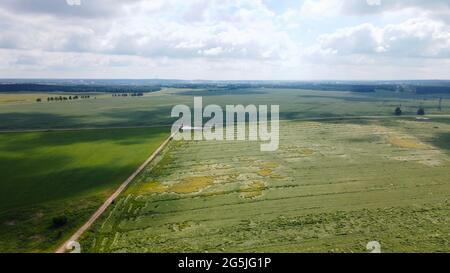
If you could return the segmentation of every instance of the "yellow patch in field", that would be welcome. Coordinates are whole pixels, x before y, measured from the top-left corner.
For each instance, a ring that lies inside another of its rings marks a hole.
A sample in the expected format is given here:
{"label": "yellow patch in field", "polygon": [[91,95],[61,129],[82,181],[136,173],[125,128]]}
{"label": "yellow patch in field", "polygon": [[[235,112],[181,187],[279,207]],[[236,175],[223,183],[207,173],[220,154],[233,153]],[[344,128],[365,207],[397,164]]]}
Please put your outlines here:
{"label": "yellow patch in field", "polygon": [[389,136],[387,140],[388,140],[388,143],[395,147],[411,149],[426,149],[428,146],[422,143],[415,139],[411,138],[407,138],[395,136]]}
{"label": "yellow patch in field", "polygon": [[213,183],[214,179],[214,178],[210,176],[206,176],[204,177],[190,177],[184,178],[178,183],[171,186],[168,190],[170,192],[183,194],[199,192],[201,190],[207,187]]}
{"label": "yellow patch in field", "polygon": [[271,175],[273,172],[273,170],[268,168],[263,168],[258,171],[257,172],[258,175],[263,177],[267,177]]}
{"label": "yellow patch in field", "polygon": [[194,222],[190,221],[183,221],[185,222],[171,224],[170,227],[171,230],[177,232],[183,231],[194,227],[197,225]]}
{"label": "yellow patch in field", "polygon": [[168,188],[167,186],[157,181],[153,181],[146,183],[140,187],[140,192],[145,193],[162,193],[167,192]]}
{"label": "yellow patch in field", "polygon": [[266,188],[266,185],[261,181],[254,181],[246,185],[240,189],[241,194],[241,198],[250,199],[257,198],[263,195],[263,190],[267,189]]}
{"label": "yellow patch in field", "polygon": [[204,192],[200,195],[203,197],[209,197],[216,196],[225,195],[230,193],[230,191],[215,191],[213,192]]}
{"label": "yellow patch in field", "polygon": [[307,149],[304,149],[301,151],[302,155],[306,156],[310,156],[314,154],[314,150],[309,148],[305,148]]}
{"label": "yellow patch in field", "polygon": [[288,177],[278,174],[273,174],[269,177],[272,179],[279,180],[286,180],[287,178]]}
{"label": "yellow patch in field", "polygon": [[263,168],[271,169],[276,168],[279,166],[277,163],[273,162],[265,162],[260,165]]}
{"label": "yellow patch in field", "polygon": [[272,175],[273,173],[273,169],[278,167],[279,166],[277,163],[273,162],[264,162],[259,165],[260,167],[260,169],[255,173],[258,175],[263,177],[267,177]]}

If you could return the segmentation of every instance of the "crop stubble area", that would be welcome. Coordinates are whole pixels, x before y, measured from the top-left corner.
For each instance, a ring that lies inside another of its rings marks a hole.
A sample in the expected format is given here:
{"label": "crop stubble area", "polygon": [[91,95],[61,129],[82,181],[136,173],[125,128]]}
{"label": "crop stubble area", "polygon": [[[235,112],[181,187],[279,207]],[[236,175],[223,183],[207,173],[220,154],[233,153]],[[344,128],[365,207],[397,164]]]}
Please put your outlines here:
{"label": "crop stubble area", "polygon": [[280,149],[274,153],[259,152],[259,143],[235,141],[227,142],[199,141],[172,142],[159,158],[144,170],[121,196],[81,239],[82,250],[89,252],[365,252],[368,241],[380,241],[384,252],[450,252],[450,195],[448,135],[450,127],[447,122],[433,121],[424,122],[411,119],[315,121],[287,121],[280,124]]}

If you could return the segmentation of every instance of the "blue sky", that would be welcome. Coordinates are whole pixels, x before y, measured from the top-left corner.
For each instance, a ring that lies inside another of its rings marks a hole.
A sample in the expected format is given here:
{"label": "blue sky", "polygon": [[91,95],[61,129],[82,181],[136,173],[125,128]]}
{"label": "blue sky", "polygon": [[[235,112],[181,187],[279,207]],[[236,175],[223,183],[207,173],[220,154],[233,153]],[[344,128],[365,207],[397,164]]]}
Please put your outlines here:
{"label": "blue sky", "polygon": [[450,0],[244,0],[80,0],[81,5],[68,5],[76,0],[1,0],[0,5],[0,78],[151,78],[206,79],[229,80],[303,80],[326,79],[349,80],[404,79],[450,79]]}

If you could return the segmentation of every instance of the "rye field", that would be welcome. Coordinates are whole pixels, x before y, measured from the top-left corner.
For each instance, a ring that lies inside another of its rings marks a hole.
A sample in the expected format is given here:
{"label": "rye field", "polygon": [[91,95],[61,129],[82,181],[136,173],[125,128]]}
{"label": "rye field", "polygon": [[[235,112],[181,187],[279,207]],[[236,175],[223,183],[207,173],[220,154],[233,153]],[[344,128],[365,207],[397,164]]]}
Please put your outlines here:
{"label": "rye field", "polygon": [[281,124],[280,149],[274,153],[261,153],[257,143],[235,141],[225,142],[186,141],[172,143],[154,164],[150,165],[80,241],[85,252],[367,252],[366,244],[371,241],[380,241],[383,252],[450,252],[450,162],[449,153],[450,124],[447,119],[419,121],[414,118],[383,119],[379,118],[308,121],[286,121]]}

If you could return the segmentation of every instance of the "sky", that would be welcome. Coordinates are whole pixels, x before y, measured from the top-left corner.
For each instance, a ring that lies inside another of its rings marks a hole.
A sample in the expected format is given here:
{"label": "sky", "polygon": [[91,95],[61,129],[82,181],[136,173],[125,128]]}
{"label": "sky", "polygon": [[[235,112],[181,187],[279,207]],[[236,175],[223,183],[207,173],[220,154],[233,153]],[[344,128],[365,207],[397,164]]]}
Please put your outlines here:
{"label": "sky", "polygon": [[120,79],[256,80],[343,80],[450,79],[450,0],[1,0],[0,5],[0,78],[87,78]]}

